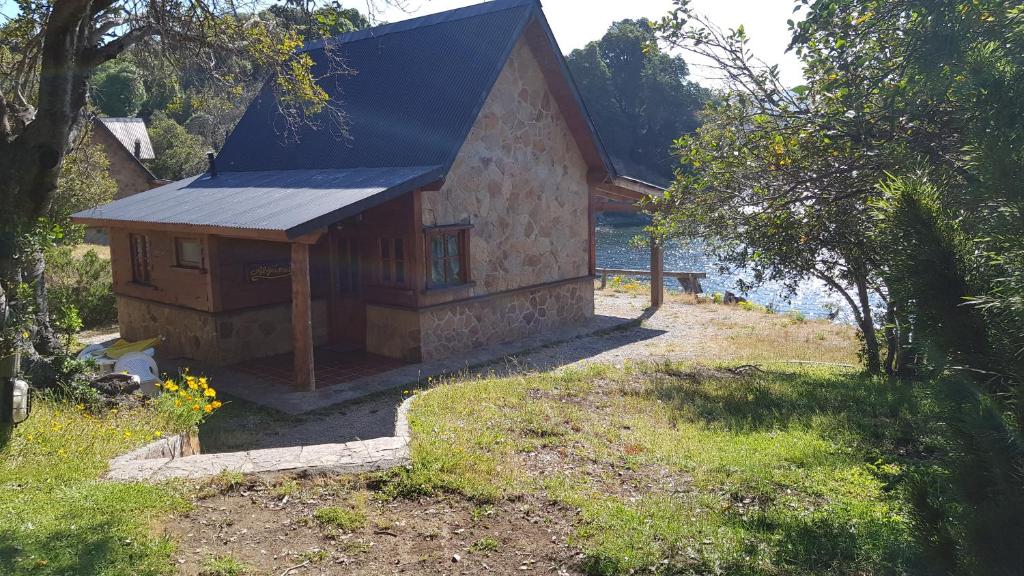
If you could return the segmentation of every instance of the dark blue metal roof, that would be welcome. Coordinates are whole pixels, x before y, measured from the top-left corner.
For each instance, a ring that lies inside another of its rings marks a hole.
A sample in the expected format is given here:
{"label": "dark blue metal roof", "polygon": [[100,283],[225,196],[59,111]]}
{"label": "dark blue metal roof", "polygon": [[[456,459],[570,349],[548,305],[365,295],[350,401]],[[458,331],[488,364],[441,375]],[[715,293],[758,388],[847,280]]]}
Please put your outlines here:
{"label": "dark blue metal roof", "polygon": [[[270,82],[253,102],[226,143],[217,160],[219,168],[227,171],[347,168],[389,166],[451,165],[519,36],[540,5],[534,0],[501,0],[347,34],[328,41],[332,58],[327,55],[323,42],[306,47],[316,63],[315,73],[322,76],[321,85],[349,118],[348,135],[340,138],[333,130],[301,127],[297,138],[286,138],[285,121],[278,111]],[[352,73],[329,74],[335,57],[339,56]]]}
{"label": "dark blue metal roof", "polygon": [[106,226],[114,222],[130,222],[286,232],[288,238],[294,238],[360,213],[368,208],[439,180],[442,176],[441,166],[425,167],[229,172],[213,177],[204,174],[121,199],[74,215],[77,222]]}
{"label": "dark blue metal roof", "polygon": [[[567,118],[593,168],[601,163],[611,176],[612,167],[588,116],[537,0],[499,0],[347,34],[304,47],[314,59],[321,85],[349,117],[348,135],[342,139],[328,129],[315,130],[316,122],[298,126],[298,134],[290,134],[275,102],[271,80],[248,108],[217,158],[219,177],[200,176],[146,192],[74,215],[77,222],[99,226],[125,222],[170,225],[284,231],[290,239],[339,221],[399,195],[445,178],[518,39],[525,36],[541,53],[537,55]],[[334,73],[338,54],[353,73]]]}

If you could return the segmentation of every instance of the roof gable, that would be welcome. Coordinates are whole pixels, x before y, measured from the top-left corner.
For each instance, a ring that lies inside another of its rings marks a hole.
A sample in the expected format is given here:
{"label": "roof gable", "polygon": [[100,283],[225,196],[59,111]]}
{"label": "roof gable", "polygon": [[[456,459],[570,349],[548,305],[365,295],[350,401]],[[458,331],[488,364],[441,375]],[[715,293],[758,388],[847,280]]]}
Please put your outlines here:
{"label": "roof gable", "polygon": [[[525,33],[580,144],[589,164],[606,168],[610,165],[536,0],[501,0],[346,34],[327,41],[353,73],[327,76],[321,84],[348,116],[348,136],[341,137],[327,129],[301,128],[297,140],[287,141],[269,82],[250,106],[218,156],[218,167],[224,171],[277,170],[437,165],[449,170],[515,45]],[[322,41],[306,47],[316,63],[315,74],[327,75],[330,63]]]}
{"label": "roof gable", "polygon": [[[97,123],[107,130],[124,148],[129,154],[140,160],[154,160],[155,156],[145,123],[142,118],[110,118],[96,116]],[[136,145],[139,149],[139,153],[136,157]]]}

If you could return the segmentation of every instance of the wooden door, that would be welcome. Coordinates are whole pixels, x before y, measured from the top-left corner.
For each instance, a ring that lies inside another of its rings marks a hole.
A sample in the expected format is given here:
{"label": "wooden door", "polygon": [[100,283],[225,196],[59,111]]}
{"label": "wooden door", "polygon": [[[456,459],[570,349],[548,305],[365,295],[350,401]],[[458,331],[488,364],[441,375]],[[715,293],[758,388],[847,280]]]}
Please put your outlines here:
{"label": "wooden door", "polygon": [[337,233],[332,235],[330,242],[331,289],[330,308],[330,337],[332,346],[346,350],[364,349],[366,341],[366,311],[362,296],[362,269],[359,251],[359,240],[357,235]]}

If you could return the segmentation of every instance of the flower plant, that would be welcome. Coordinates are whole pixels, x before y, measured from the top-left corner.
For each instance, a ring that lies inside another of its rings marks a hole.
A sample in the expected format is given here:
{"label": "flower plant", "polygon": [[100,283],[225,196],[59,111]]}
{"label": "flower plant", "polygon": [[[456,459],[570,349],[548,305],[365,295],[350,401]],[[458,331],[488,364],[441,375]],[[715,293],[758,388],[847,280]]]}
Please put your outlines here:
{"label": "flower plant", "polygon": [[210,385],[207,377],[191,375],[186,368],[177,378],[169,378],[162,382],[156,384],[158,394],[155,400],[156,409],[166,417],[172,426],[179,432],[193,431],[214,412],[222,407],[223,403],[217,399],[217,391]]}

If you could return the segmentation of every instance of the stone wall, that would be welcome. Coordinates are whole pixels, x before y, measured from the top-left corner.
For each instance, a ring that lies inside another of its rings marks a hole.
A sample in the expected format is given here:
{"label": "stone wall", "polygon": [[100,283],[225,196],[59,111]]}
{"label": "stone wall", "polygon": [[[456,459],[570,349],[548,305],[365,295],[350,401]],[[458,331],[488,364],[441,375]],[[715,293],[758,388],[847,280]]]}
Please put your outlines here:
{"label": "stone wall", "polygon": [[[253,358],[269,356],[289,352],[292,348],[291,313],[290,304],[264,307],[216,314],[118,295],[118,315],[122,337],[132,341],[159,336],[164,339],[159,348],[161,356],[174,358],[179,357],[188,358],[216,365],[229,365]],[[315,344],[320,345],[327,341],[327,304],[325,300],[314,300],[312,309]]]}
{"label": "stone wall", "polygon": [[91,130],[91,143],[103,146],[109,161],[109,173],[116,183],[117,188],[115,199],[127,197],[150,189],[161,184],[117,139],[106,130],[95,126]]}
{"label": "stone wall", "polygon": [[421,195],[424,226],[473,223],[470,233],[471,279],[476,282],[473,295],[482,295],[583,276],[588,273],[589,241],[587,165],[528,45],[521,39],[509,58],[440,191],[427,191]]}
{"label": "stone wall", "polygon": [[589,277],[446,304],[417,311],[370,305],[367,310],[368,324],[368,348],[370,352],[411,361],[429,361],[448,357],[483,346],[502,343],[587,320],[594,315],[593,282]]}
{"label": "stone wall", "polygon": [[551,286],[533,288],[424,310],[421,316],[422,347],[421,354],[423,360],[439,359],[482,346],[506,342],[583,321],[593,316],[594,306],[593,280],[588,277]]}

